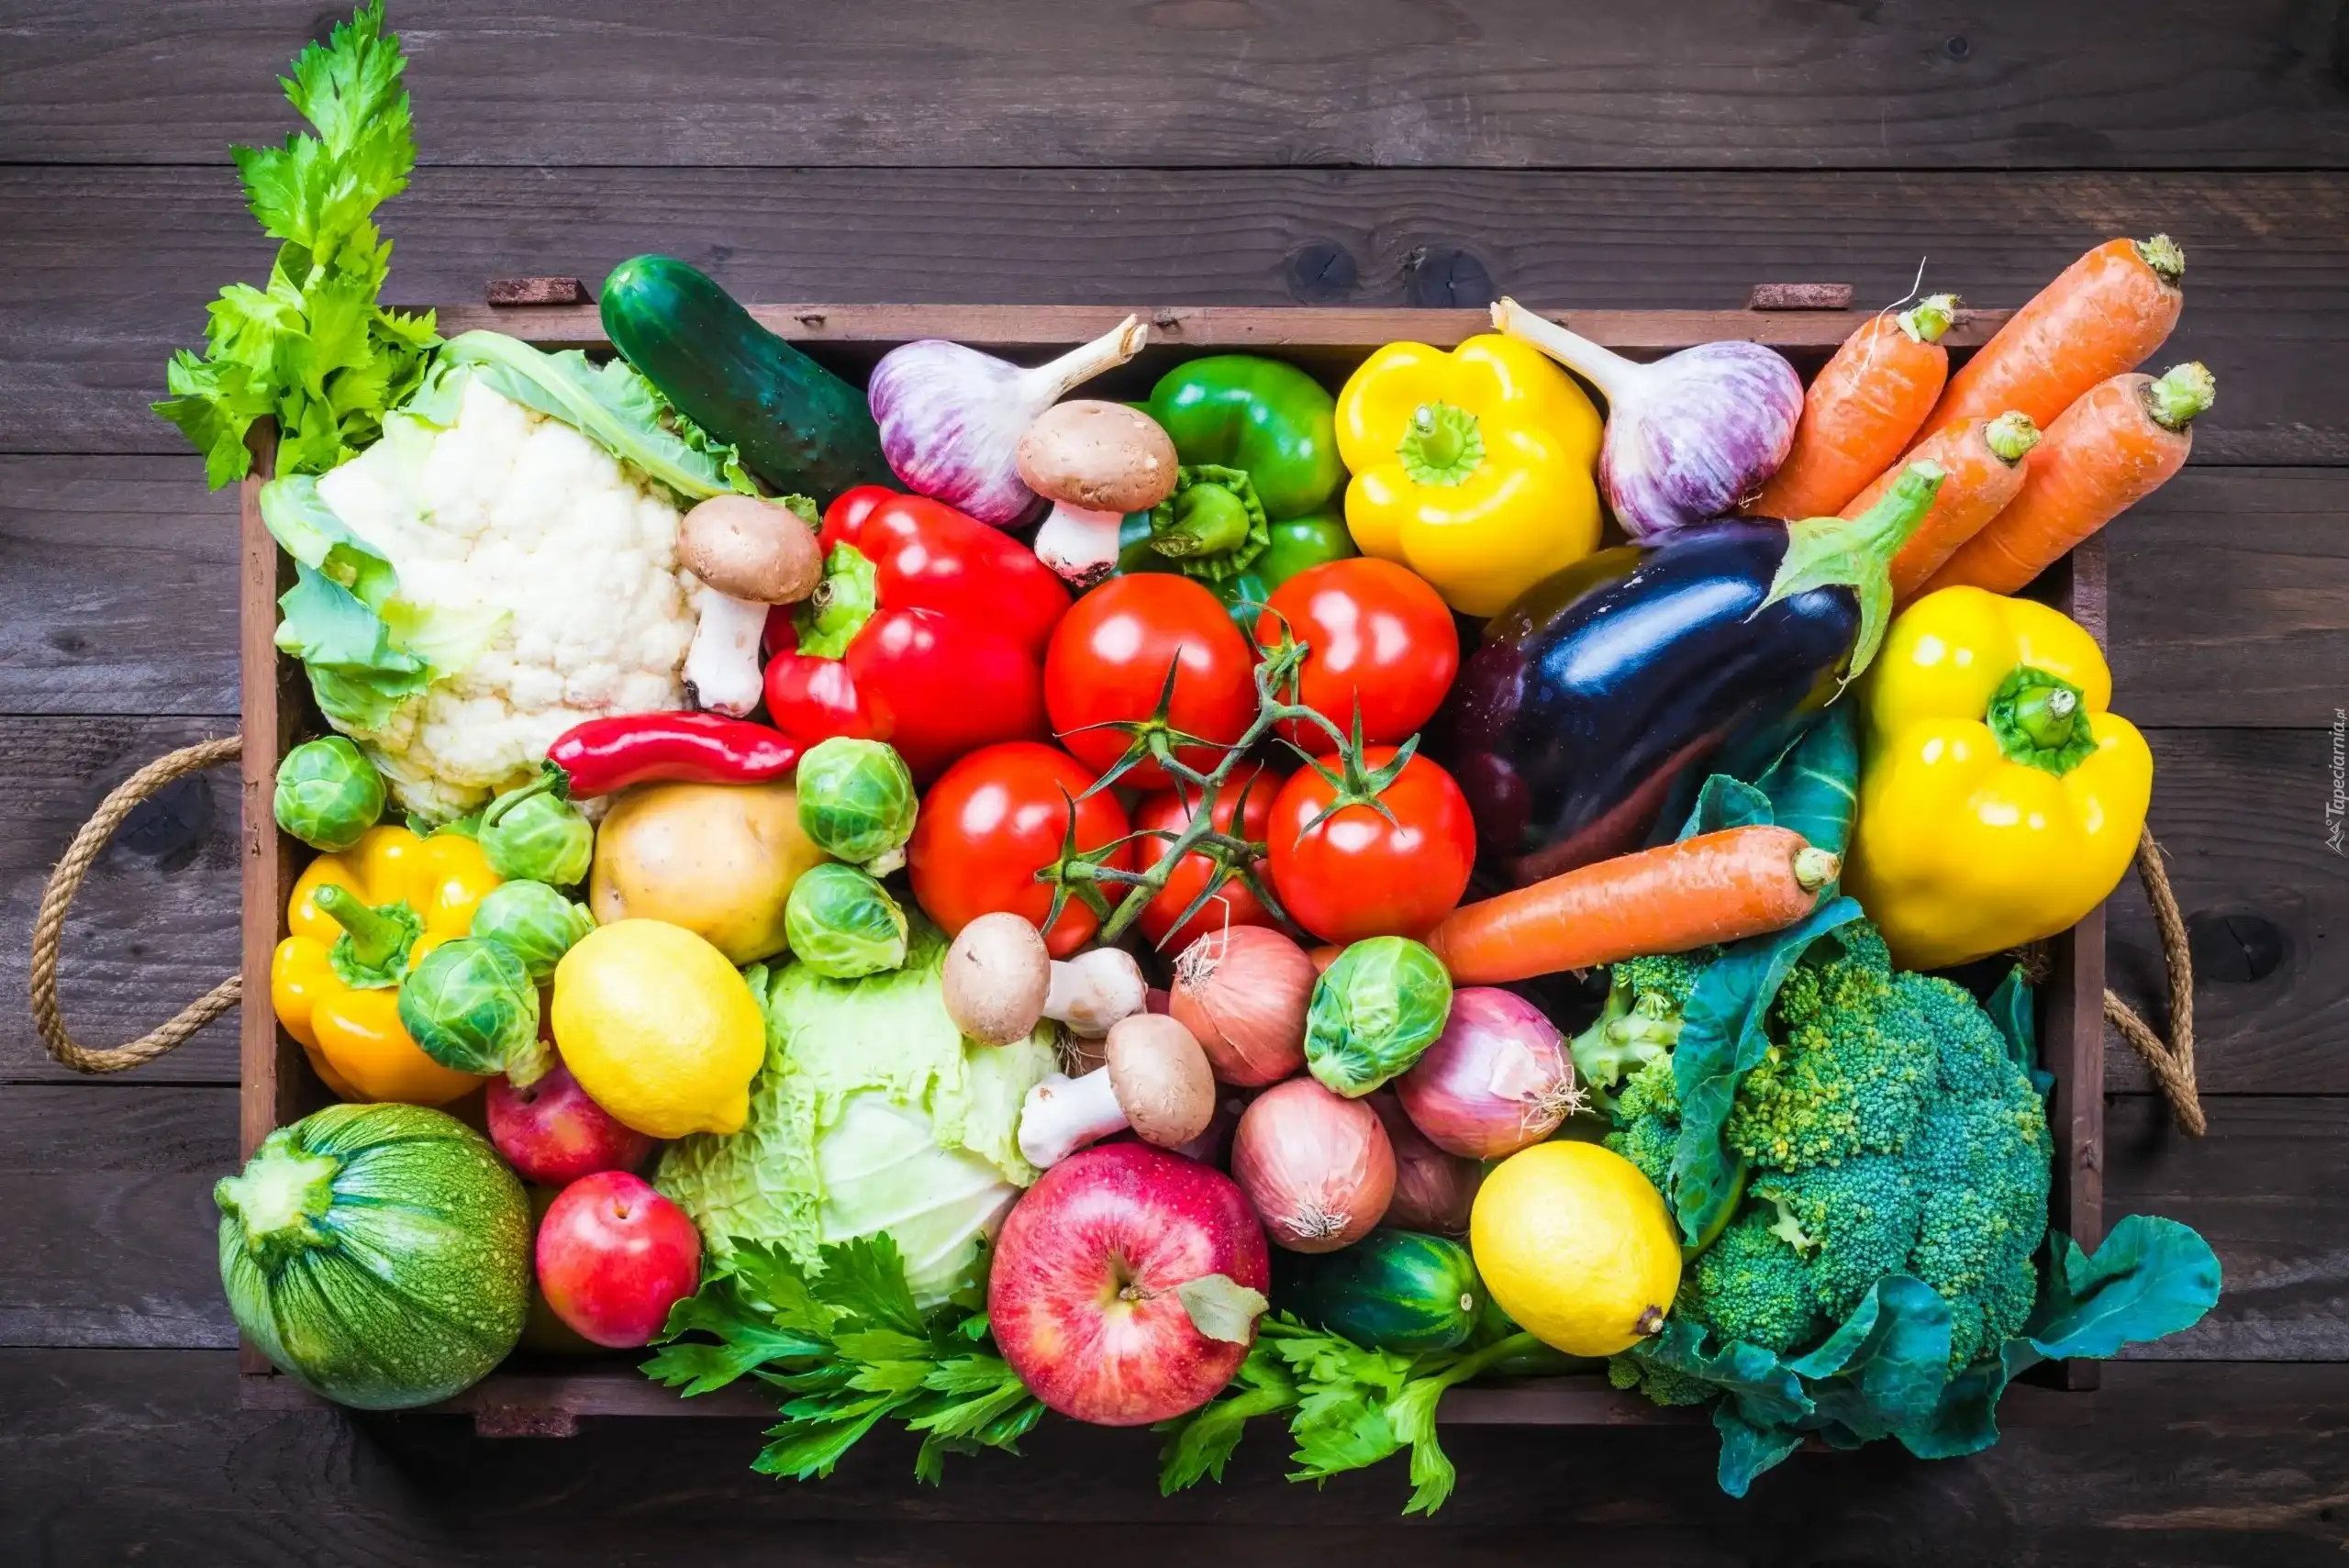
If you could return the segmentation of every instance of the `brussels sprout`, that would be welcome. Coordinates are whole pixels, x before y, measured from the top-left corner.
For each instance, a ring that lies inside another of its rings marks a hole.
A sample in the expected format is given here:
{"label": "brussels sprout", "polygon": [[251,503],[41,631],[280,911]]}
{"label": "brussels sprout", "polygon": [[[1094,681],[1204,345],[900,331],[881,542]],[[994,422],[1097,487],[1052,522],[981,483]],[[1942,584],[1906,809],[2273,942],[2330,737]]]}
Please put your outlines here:
{"label": "brussels sprout", "polygon": [[550,764],[529,784],[499,795],[484,811],[476,835],[491,869],[507,880],[533,880],[562,887],[575,885],[586,876],[592,861],[593,828],[580,810],[569,802],[562,770]]}
{"label": "brussels sprout", "polygon": [[796,774],[800,827],[817,845],[840,860],[864,866],[877,875],[887,874],[904,862],[903,848],[915,826],[918,798],[909,769],[896,750],[881,741],[836,737],[819,742],[801,758]]}
{"label": "brussels sprout", "polygon": [[332,852],[348,849],[379,820],[386,802],[385,785],[379,772],[349,738],[333,736],[303,743],[286,753],[278,768],[273,793],[273,813],[278,825],[299,840],[317,850]]}
{"label": "brussels sprout", "polygon": [[852,979],[900,967],[907,951],[908,920],[898,904],[870,874],[845,864],[828,862],[812,867],[795,883],[785,906],[785,933],[793,955],[818,973],[833,979]]}
{"label": "brussels sprout", "polygon": [[553,1061],[550,1047],[539,1038],[540,1003],[538,991],[521,960],[495,941],[465,937],[432,948],[408,973],[401,985],[396,1007],[400,1023],[428,1056],[456,1071],[486,1075],[504,1073],[515,1086],[525,1086],[544,1074]]}
{"label": "brussels sprout", "polygon": [[1345,1097],[1364,1096],[1409,1068],[1443,1030],[1452,1000],[1452,982],[1442,962],[1427,946],[1406,938],[1387,936],[1358,941],[1342,951],[1315,984],[1308,1009],[1306,1051],[1309,1072],[1327,1088]]}
{"label": "brussels sprout", "polygon": [[470,929],[472,937],[497,943],[521,961],[534,983],[547,983],[562,955],[596,926],[586,906],[572,901],[548,884],[526,880],[504,882],[480,900]]}

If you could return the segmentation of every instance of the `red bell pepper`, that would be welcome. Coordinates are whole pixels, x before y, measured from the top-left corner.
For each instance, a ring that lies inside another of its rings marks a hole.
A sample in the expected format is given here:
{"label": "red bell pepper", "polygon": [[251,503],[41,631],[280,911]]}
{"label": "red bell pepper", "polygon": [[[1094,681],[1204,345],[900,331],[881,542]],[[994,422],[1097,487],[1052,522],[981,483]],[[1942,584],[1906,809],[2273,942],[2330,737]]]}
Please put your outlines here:
{"label": "red bell pepper", "polygon": [[924,784],[974,749],[1005,740],[1043,738],[1049,730],[1041,679],[1044,646],[1072,600],[1062,582],[1018,540],[938,501],[863,485],[841,494],[828,510],[820,538],[827,555],[825,582],[805,606],[771,612],[765,639],[773,656],[764,673],[767,710],[775,726],[808,745],[838,734],[889,741]]}

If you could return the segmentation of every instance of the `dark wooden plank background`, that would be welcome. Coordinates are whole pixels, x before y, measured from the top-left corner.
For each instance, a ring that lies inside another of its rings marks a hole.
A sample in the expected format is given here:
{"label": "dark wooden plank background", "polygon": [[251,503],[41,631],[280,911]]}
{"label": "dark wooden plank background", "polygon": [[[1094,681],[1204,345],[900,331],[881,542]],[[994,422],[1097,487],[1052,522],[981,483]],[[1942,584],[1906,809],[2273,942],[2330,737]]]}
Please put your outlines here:
{"label": "dark wooden plank background", "polygon": [[[1983,305],[2010,305],[2095,239],[2166,227],[2189,250],[2188,309],[2173,353],[2205,358],[2222,384],[2189,470],[2110,538],[2117,704],[2148,728],[2161,767],[2154,809],[2193,929],[2210,1137],[2176,1136],[2124,1045],[2110,1042],[2108,1211],[2174,1214],[2203,1229],[2226,1262],[2228,1294],[2204,1327],[2110,1369],[2089,1429],[2017,1432],[1979,1459],[1926,1466],[1892,1453],[1798,1458],[1734,1506],[1713,1492],[1708,1433],[1459,1429],[1460,1496],[1437,1520],[1395,1528],[1403,1483],[1383,1471],[1314,1491],[1283,1485],[1278,1443],[1252,1438],[1222,1489],[1157,1499],[1148,1437],[1046,1429],[1027,1462],[962,1465],[938,1493],[912,1486],[903,1447],[885,1444],[818,1488],[747,1474],[756,1428],[729,1421],[604,1425],[570,1442],[486,1442],[449,1420],[240,1412],[212,1250],[211,1182],[234,1163],[233,1021],[126,1080],[78,1082],[44,1060],[22,1004],[27,927],[46,871],[100,794],[152,754],[234,727],[233,511],[143,406],[216,286],[267,266],[225,151],[289,128],[273,77],[332,5],[177,0],[143,6],[0,0],[0,1562],[50,1564],[1004,1561],[1078,1555],[1241,1564],[1354,1554],[1445,1563],[2319,1563],[2349,1549],[2349,862],[2326,847],[2324,817],[2349,660],[2349,27],[2338,0],[1667,1],[1631,7],[1539,0],[1176,0],[1102,6],[997,4],[400,5],[426,168],[387,215],[398,300],[470,299],[492,273],[602,272],[644,248],[688,256],[747,297],[862,300],[1477,305],[1502,288],[1545,306],[1735,306],[1756,280],[1849,280],[1863,302],[1898,297],[1917,268]],[[225,776],[187,785],[104,859],[74,914],[65,998],[85,1039],[144,1029],[235,963],[234,784]],[[2114,906],[2114,983],[2157,1014],[2157,943],[2133,889]]]}

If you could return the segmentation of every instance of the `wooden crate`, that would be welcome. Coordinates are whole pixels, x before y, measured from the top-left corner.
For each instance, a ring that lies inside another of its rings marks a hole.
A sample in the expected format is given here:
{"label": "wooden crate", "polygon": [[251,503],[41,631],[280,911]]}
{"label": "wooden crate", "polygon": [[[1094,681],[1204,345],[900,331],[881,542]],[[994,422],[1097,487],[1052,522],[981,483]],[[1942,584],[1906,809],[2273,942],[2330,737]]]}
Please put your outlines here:
{"label": "wooden crate", "polygon": [[[244,846],[240,1106],[242,1151],[331,1098],[262,999],[292,883],[306,851],[277,828],[270,807],[274,773],[285,750],[320,728],[299,665],[275,650],[276,597],[292,584],[292,568],[262,525],[256,498],[274,450],[263,437],[255,473],[242,485],[240,605]],[[1336,383],[1374,347],[1406,338],[1449,347],[1489,327],[1482,310],[1135,307],[1152,326],[1152,344],[1136,361],[1088,386],[1094,395],[1141,395],[1169,363],[1201,351],[1276,352]],[[2041,994],[2041,1052],[2056,1083],[2051,1118],[2055,1163],[2050,1222],[2091,1249],[2101,1238],[2104,921],[2100,908],[2054,942],[2054,971]],[[937,336],[1030,358],[1090,339],[1128,314],[1125,307],[786,305],[751,307],[760,322],[842,373],[860,379],[882,352],[903,341]],[[521,1357],[435,1411],[468,1415],[486,1435],[569,1435],[582,1416],[774,1417],[773,1394],[747,1384],[687,1401],[643,1378],[629,1358],[535,1362]],[[1866,316],[1847,310],[1581,311],[1563,319],[1592,339],[1641,359],[1721,338],[1746,338],[1779,348],[1808,375]],[[1454,1390],[1442,1407],[1447,1423],[1576,1426],[1677,1424],[1706,1419],[1703,1411],[1666,1410],[1591,1376]],[[494,328],[549,349],[608,349],[593,305],[443,307],[442,333]],[[2042,1370],[2010,1391],[2000,1411],[2007,1424],[2074,1425],[2088,1419],[2096,1363],[2071,1362]],[[2093,539],[2037,587],[2103,640],[2106,600],[2101,541]],[[240,1402],[258,1408],[312,1405],[316,1398],[245,1347]],[[1944,340],[1958,360],[1987,339],[2005,313],[1965,312]]]}

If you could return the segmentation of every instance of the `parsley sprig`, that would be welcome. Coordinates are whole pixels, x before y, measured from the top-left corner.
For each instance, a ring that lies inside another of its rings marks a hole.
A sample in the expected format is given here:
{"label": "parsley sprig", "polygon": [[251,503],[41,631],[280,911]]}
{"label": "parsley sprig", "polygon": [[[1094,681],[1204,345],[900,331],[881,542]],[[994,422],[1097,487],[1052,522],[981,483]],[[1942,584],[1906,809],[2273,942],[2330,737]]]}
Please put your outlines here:
{"label": "parsley sprig", "polygon": [[317,133],[290,135],[282,147],[232,149],[252,215],[280,245],[265,287],[230,284],[210,306],[205,354],[177,351],[166,369],[168,397],[152,406],[205,455],[208,482],[216,488],[239,479],[250,467],[245,436],[257,418],[273,416],[279,424],[279,473],[323,473],[376,439],[384,413],[415,389],[437,335],[434,315],[387,311],[375,303],[388,274],[391,247],[372,222],[375,207],[405,188],[416,160],[408,96],[400,85],[406,64],[396,36],[384,33],[381,0],[370,0],[324,44],[306,45],[281,83],[290,102]]}
{"label": "parsley sprig", "polygon": [[801,1480],[829,1475],[847,1452],[882,1421],[893,1419],[922,1436],[915,1475],[936,1485],[946,1455],[995,1449],[1011,1452],[1044,1410],[989,1341],[982,1284],[972,1280],[947,1303],[927,1313],[917,1307],[893,1240],[885,1234],[819,1250],[818,1269],[805,1269],[781,1248],[738,1240],[727,1265],[672,1312],[662,1346],[644,1368],[648,1374],[693,1396],[753,1373],[789,1395],[753,1469]]}

